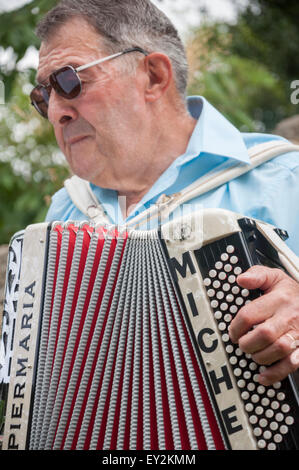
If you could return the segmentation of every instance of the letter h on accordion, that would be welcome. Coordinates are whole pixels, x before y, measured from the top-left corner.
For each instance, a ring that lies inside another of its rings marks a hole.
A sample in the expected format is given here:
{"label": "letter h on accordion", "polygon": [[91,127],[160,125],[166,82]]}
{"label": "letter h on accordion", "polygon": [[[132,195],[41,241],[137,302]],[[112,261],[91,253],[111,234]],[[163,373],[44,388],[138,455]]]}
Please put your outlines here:
{"label": "letter h on accordion", "polygon": [[256,263],[285,269],[295,279],[299,279],[298,260],[284,242],[286,234],[267,224],[226,211],[214,209],[205,210],[171,222],[151,231],[121,230],[74,222],[33,225],[13,237],[9,250],[1,350],[1,401],[4,421],[3,449],[298,449],[298,392],[295,374],[270,387],[262,387],[257,380],[260,367],[229,340],[228,326],[240,307],[263,293],[241,289],[236,282],[237,275]]}

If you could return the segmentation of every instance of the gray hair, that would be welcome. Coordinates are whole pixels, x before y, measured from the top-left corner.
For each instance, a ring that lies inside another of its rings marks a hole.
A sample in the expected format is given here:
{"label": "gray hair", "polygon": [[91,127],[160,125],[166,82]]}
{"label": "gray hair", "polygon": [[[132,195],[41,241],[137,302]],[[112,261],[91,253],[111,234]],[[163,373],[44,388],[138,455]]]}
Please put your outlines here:
{"label": "gray hair", "polygon": [[87,20],[95,29],[103,39],[105,49],[112,53],[119,52],[120,48],[128,48],[134,46],[138,46],[149,52],[160,52],[166,54],[172,62],[176,86],[180,95],[185,99],[188,79],[188,67],[185,49],[176,29],[172,23],[165,14],[148,0],[61,0],[39,23],[36,33],[41,41],[49,40],[58,27],[64,24],[72,17],[80,16]]}

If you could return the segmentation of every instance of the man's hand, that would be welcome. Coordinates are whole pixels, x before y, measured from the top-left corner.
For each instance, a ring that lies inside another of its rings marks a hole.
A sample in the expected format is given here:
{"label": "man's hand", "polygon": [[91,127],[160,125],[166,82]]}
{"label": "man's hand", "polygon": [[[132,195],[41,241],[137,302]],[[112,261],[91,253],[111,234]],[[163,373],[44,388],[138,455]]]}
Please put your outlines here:
{"label": "man's hand", "polygon": [[262,266],[253,266],[247,271],[238,276],[237,281],[240,286],[247,289],[261,289],[265,294],[250,302],[241,308],[232,322],[229,329],[231,340],[235,343],[239,343],[239,347],[243,352],[251,354],[253,360],[259,364],[268,366],[260,375],[259,380],[262,385],[270,385],[285,378],[288,374],[295,371],[299,366],[299,284],[279,269],[275,269]]}

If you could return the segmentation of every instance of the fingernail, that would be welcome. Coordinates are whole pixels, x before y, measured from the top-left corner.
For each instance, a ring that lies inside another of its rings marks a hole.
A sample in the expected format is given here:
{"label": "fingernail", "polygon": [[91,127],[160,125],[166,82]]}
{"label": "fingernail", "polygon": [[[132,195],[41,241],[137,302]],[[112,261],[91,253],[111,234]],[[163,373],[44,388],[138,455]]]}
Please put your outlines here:
{"label": "fingernail", "polygon": [[262,385],[266,386],[270,385],[271,381],[270,383],[269,380],[264,375],[260,374],[258,378],[259,383]]}
{"label": "fingernail", "polygon": [[297,349],[291,353],[290,358],[291,361],[294,366],[295,364],[295,366],[299,364],[299,349],[297,346]]}

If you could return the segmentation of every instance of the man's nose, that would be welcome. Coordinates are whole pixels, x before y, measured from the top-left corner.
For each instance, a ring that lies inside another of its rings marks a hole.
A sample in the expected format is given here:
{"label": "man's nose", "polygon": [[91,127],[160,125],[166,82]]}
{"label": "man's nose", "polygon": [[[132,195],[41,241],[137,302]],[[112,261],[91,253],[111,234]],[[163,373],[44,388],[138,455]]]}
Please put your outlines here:
{"label": "man's nose", "polygon": [[77,118],[78,114],[74,106],[73,100],[68,100],[60,96],[52,89],[49,100],[48,109],[48,118],[52,125],[56,125],[58,124],[63,125],[64,123]]}

